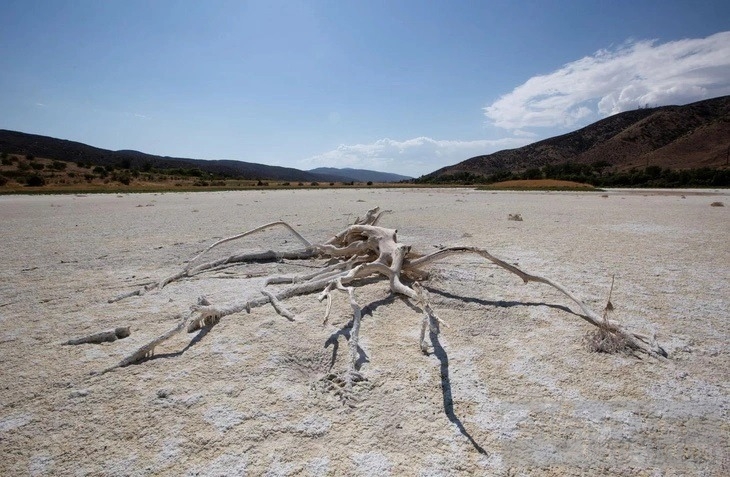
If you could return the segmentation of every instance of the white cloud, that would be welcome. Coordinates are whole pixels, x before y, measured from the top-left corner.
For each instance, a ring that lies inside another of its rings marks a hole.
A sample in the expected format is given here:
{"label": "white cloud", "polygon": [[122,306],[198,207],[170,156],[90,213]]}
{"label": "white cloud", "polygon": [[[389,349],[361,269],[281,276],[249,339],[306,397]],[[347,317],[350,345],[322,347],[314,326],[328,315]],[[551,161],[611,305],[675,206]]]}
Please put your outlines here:
{"label": "white cloud", "polygon": [[571,128],[580,123],[585,124],[606,116],[648,105],[652,107],[671,104],[682,104],[730,94],[730,31],[715,34],[706,38],[677,40],[660,44],[655,41],[633,41],[613,50],[601,50],[592,55],[567,64],[553,73],[533,77],[484,109],[486,117],[496,126],[510,130],[521,130],[538,127]]}
{"label": "white cloud", "polygon": [[336,149],[302,160],[298,167],[305,169],[320,167],[357,168],[395,173],[416,177],[432,172],[444,166],[456,164],[474,156],[491,153],[503,149],[519,147],[531,142],[531,137],[510,137],[494,140],[459,141],[453,140],[436,140],[426,137],[419,137],[402,141],[382,139],[370,144],[341,145]]}

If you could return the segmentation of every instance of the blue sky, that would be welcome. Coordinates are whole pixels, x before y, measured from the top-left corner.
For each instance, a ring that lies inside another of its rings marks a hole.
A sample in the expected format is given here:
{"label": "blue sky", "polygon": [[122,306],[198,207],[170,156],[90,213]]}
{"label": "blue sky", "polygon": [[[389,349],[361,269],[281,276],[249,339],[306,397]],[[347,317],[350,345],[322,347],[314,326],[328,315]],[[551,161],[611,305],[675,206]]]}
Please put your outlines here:
{"label": "blue sky", "polygon": [[366,168],[417,176],[477,155],[520,146],[581,127],[608,115],[646,105],[680,104],[730,94],[730,2],[724,1],[375,1],[163,1],[3,0],[0,30],[0,128],[69,139],[112,150],[133,149],[154,154],[207,159],[231,159],[306,169],[321,166]]}

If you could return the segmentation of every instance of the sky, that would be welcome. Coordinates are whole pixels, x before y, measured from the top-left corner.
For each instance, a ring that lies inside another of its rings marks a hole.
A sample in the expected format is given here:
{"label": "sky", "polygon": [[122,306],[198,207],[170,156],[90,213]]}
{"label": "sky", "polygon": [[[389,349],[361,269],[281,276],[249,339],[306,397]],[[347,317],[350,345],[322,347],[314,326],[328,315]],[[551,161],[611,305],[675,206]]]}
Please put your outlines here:
{"label": "sky", "polygon": [[228,159],[305,169],[320,167],[351,167],[391,172],[416,177],[475,156],[520,146],[577,129],[607,116],[640,107],[687,103],[730,94],[730,4],[727,0],[499,1],[264,0],[260,1],[2,0],[0,31],[0,128],[72,140],[111,150],[130,149],[158,155],[206,159]]}

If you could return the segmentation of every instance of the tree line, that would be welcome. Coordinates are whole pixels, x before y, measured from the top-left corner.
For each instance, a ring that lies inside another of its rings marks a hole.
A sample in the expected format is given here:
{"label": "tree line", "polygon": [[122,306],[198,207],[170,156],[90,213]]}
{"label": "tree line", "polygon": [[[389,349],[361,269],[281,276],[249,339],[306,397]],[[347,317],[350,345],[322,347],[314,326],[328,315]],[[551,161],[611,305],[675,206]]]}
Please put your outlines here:
{"label": "tree line", "polygon": [[569,162],[544,166],[539,168],[530,168],[521,172],[502,170],[486,175],[477,174],[466,171],[434,177],[423,177],[415,179],[415,183],[430,184],[481,184],[485,185],[510,180],[527,180],[552,179],[586,183],[598,187],[641,187],[664,188],[699,187],[730,187],[730,169],[719,169],[706,167],[677,170],[653,165],[642,168],[632,168],[626,171],[610,171],[611,165],[603,160],[592,164],[585,164]]}

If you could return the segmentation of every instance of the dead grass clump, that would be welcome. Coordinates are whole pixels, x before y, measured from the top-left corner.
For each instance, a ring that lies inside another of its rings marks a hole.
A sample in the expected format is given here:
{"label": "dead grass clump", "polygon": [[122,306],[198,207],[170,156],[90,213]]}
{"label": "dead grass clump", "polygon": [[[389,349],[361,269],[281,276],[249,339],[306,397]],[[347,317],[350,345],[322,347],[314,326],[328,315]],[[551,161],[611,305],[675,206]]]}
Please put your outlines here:
{"label": "dead grass clump", "polygon": [[591,352],[599,352],[611,354],[621,353],[630,351],[630,347],[627,339],[621,334],[612,329],[609,322],[608,315],[614,308],[611,301],[612,289],[613,289],[615,277],[612,277],[612,282],[607,303],[604,309],[602,326],[585,334],[584,341],[587,350]]}
{"label": "dead grass clump", "polygon": [[717,202],[712,202],[710,205],[713,207],[724,207],[724,203],[719,201],[715,201]]}
{"label": "dead grass clump", "polygon": [[600,328],[586,333],[584,337],[584,341],[587,351],[594,352],[613,354],[629,352],[628,342],[625,338],[604,328]]}

